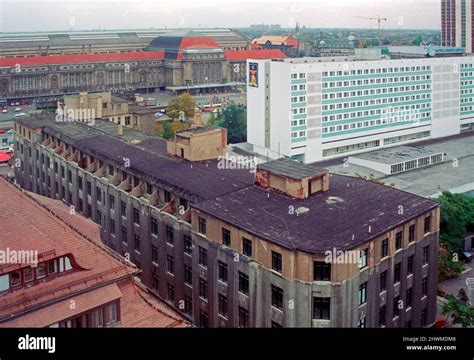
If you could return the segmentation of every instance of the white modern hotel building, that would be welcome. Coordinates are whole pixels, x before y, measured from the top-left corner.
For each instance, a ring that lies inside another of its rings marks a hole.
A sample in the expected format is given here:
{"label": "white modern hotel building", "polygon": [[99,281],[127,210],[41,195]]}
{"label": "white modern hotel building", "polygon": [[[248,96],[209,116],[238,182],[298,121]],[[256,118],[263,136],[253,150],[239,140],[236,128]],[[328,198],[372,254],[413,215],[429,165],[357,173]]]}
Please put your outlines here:
{"label": "white modern hotel building", "polygon": [[247,120],[248,142],[253,145],[255,151],[270,158],[288,156],[309,163],[412,142],[427,139],[444,137],[474,129],[474,55],[440,58],[356,60],[352,58],[309,58],[277,60],[248,60],[248,68],[253,69],[251,81],[247,81],[247,96],[248,116]]}

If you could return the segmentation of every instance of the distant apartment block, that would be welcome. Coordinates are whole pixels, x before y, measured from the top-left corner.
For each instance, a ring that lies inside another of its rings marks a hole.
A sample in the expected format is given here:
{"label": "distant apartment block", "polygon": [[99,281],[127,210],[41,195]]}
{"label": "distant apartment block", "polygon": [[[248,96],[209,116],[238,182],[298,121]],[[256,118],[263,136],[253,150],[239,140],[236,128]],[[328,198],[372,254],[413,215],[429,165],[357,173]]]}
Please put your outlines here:
{"label": "distant apartment block", "polygon": [[391,60],[385,59],[367,61],[341,57],[328,59],[315,58],[289,59],[279,61],[249,60],[249,74],[247,84],[248,114],[248,142],[254,145],[255,151],[270,158],[286,156],[308,163],[315,162],[395,145],[401,145],[424,139],[439,138],[474,129],[474,56],[445,58],[441,57]]}
{"label": "distant apartment block", "polygon": [[473,16],[474,12],[472,0],[441,0],[441,46],[452,46],[465,48],[466,53],[473,53],[473,30],[472,32]]}
{"label": "distant apartment block", "polygon": [[[433,201],[362,179],[328,174],[327,170],[287,159],[282,159],[259,165],[254,172],[223,166],[218,157],[225,152],[225,131],[210,127],[188,129],[169,142],[125,128],[119,135],[110,122],[97,121],[95,126],[79,123],[57,123],[46,115],[15,120],[16,156],[21,165],[15,172],[15,179],[23,188],[70,204],[80,213],[101,225],[102,241],[116,252],[128,258],[142,270],[140,276],[142,283],[195,324],[204,327],[421,327],[435,323],[438,239],[439,235],[439,205]],[[350,257],[328,258],[336,250]]]}

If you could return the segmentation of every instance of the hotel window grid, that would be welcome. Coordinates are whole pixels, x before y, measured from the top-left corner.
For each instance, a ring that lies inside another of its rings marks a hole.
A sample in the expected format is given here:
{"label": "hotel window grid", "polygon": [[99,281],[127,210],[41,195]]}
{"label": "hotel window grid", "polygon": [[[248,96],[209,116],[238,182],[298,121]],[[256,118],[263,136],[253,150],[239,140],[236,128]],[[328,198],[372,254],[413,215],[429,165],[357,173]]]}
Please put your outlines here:
{"label": "hotel window grid", "polygon": [[365,304],[367,300],[367,282],[364,282],[364,283],[360,285],[359,290],[359,306]]}
{"label": "hotel window grid", "polygon": [[102,201],[101,190],[99,187],[96,187],[96,198],[97,202],[101,202]]}
{"label": "hotel window grid", "polygon": [[206,235],[206,219],[199,217],[198,218],[198,232],[203,235]]}
{"label": "hotel window grid", "polygon": [[278,309],[283,310],[283,290],[280,288],[274,285],[271,285],[271,305]]}
{"label": "hotel window grid", "polygon": [[184,250],[185,254],[192,255],[192,249],[193,245],[192,244],[192,240],[190,236],[186,235],[183,236],[184,246]]}
{"label": "hotel window grid", "polygon": [[207,268],[208,264],[208,254],[207,250],[201,247],[199,247],[199,256],[198,261],[199,259],[199,265],[203,266],[203,267]]}
{"label": "hotel window grid", "polygon": [[202,299],[207,300],[208,298],[207,293],[208,285],[207,281],[201,278],[199,280],[199,295]]}
{"label": "hotel window grid", "polygon": [[218,296],[218,311],[219,315],[224,316],[222,317],[227,317],[228,313],[228,301],[226,297],[220,294]]}
{"label": "hotel window grid", "polygon": [[315,297],[313,299],[313,319],[318,319],[329,320],[330,318],[330,304],[331,298]]}
{"label": "hotel window grid", "polygon": [[252,257],[252,241],[248,239],[244,238],[243,239],[243,253],[245,256]]}
{"label": "hotel window grid", "polygon": [[173,256],[169,255],[167,255],[167,272],[170,274],[174,275],[174,260]]}
{"label": "hotel window grid", "polygon": [[184,265],[184,278],[185,284],[192,286],[193,281],[192,280],[192,269],[190,266]]}
{"label": "hotel window grid", "polygon": [[166,225],[166,242],[169,244],[174,244],[174,231],[172,227],[168,225]]}
{"label": "hotel window grid", "polygon": [[223,245],[230,247],[231,243],[231,234],[229,230],[224,228],[222,228],[222,241]]}
{"label": "hotel window grid", "polygon": [[228,265],[220,261],[218,263],[218,279],[223,282],[226,283],[227,283],[228,279]]}
{"label": "hotel window grid", "polygon": [[314,261],[313,270],[314,271],[313,278],[314,281],[330,281],[331,279],[331,264],[329,263],[324,262],[320,261]]}
{"label": "hotel window grid", "polygon": [[249,294],[249,276],[241,272],[239,272],[239,292],[243,294],[248,296]]}
{"label": "hotel window grid", "polygon": [[276,271],[281,273],[282,269],[282,255],[276,252],[272,251],[272,269]]}

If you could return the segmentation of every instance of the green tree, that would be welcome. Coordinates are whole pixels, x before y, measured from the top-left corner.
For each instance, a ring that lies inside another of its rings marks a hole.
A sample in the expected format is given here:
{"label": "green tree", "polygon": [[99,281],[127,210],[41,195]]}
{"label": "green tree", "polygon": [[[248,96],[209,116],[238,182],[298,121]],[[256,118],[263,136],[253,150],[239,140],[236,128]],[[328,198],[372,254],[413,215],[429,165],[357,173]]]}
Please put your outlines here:
{"label": "green tree", "polygon": [[442,243],[439,250],[438,273],[438,282],[442,282],[448,279],[456,277],[464,270],[464,266],[462,262],[458,261],[456,253],[456,259],[452,253],[447,250],[447,246]]}
{"label": "green tree", "polygon": [[167,121],[166,120],[163,124],[163,133],[162,137],[167,140],[169,140],[173,138],[174,137],[174,133],[169,122]]}
{"label": "green tree", "polygon": [[174,132],[169,122],[167,121],[163,121],[157,128],[156,135],[167,140],[174,138]]}
{"label": "green tree", "polygon": [[466,302],[460,300],[451,294],[446,297],[447,300],[442,307],[441,313],[448,317],[452,317],[453,321],[453,324],[457,324],[462,326],[464,328],[474,326],[474,307],[470,305]]}
{"label": "green tree", "polygon": [[462,194],[453,194],[449,192],[444,192],[438,197],[437,201],[441,204],[440,233],[440,241],[447,245],[448,251],[455,253],[460,252],[463,247],[464,236],[466,231],[474,229],[474,199]]}
{"label": "green tree", "polygon": [[174,120],[179,119],[180,121],[184,121],[194,116],[195,109],[196,105],[195,101],[193,97],[187,93],[184,93],[174,98],[169,101],[167,109],[167,116]]}
{"label": "green tree", "polygon": [[233,102],[222,111],[222,117],[221,126],[227,129],[228,135],[228,143],[233,144],[238,143],[245,142],[247,138],[246,129],[246,111],[244,107],[238,106]]}

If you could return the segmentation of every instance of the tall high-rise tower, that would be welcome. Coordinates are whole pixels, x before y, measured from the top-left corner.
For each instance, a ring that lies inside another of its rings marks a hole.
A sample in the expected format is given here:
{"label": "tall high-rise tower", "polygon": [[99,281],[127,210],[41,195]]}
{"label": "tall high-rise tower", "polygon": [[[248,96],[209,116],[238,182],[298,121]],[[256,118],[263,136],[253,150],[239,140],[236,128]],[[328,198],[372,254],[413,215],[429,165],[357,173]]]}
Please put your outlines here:
{"label": "tall high-rise tower", "polygon": [[441,7],[442,24],[441,45],[446,46],[464,47],[467,53],[473,53],[473,38],[474,40],[472,29],[473,12],[474,10],[472,0],[442,0]]}

